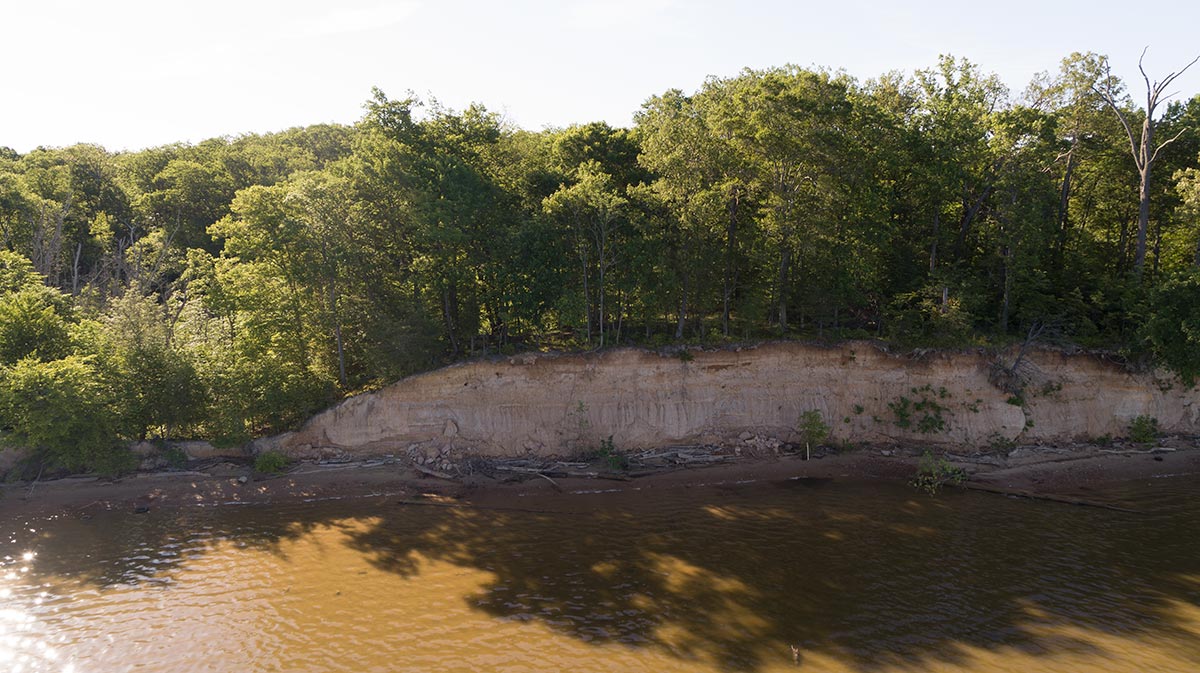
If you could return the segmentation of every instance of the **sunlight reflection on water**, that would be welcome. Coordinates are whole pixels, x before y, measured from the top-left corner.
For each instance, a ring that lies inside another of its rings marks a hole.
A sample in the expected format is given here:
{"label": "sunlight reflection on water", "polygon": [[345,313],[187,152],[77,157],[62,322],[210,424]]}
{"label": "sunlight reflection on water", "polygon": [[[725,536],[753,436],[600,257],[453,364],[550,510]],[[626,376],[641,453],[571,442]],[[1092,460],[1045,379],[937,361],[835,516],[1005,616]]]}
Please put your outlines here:
{"label": "sunlight reflection on water", "polygon": [[[0,668],[15,673],[37,673],[48,672],[75,673],[76,669],[72,662],[62,662],[59,650],[51,645],[44,625],[29,610],[19,607],[24,603],[35,608],[44,604],[50,593],[25,582],[36,557],[36,552],[25,551],[16,558],[6,555],[0,563],[0,567],[4,567],[3,579],[0,583],[0,597],[4,602],[4,607],[0,607]],[[28,595],[18,597],[17,592]]]}
{"label": "sunlight reflection on water", "polygon": [[0,672],[230,671],[634,671],[676,672],[821,670],[872,673],[908,671],[1026,673],[1031,671],[1200,670],[1200,547],[1194,482],[1159,482],[1152,491],[1128,494],[1156,504],[1142,516],[960,492],[915,500],[908,489],[872,484],[717,484],[704,488],[521,498],[519,507],[472,508],[450,501],[419,507],[389,499],[269,508],[210,508],[143,514],[105,513],[88,520],[62,519],[20,525],[0,562]]}

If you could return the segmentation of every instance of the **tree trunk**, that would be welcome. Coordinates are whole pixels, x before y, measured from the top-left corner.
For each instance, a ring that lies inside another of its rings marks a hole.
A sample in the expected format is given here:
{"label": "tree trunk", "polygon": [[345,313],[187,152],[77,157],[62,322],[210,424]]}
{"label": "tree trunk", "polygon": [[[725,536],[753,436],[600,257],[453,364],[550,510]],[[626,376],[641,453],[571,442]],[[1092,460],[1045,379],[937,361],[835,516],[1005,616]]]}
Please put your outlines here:
{"label": "tree trunk", "polygon": [[598,296],[598,314],[597,318],[599,338],[599,345],[602,349],[605,344],[605,335],[604,331],[605,321],[605,265],[606,261],[603,246],[599,255]]}
{"label": "tree trunk", "polygon": [[582,272],[583,292],[585,300],[586,333],[587,341],[590,348],[592,340],[592,310],[591,297],[589,289],[589,280],[588,257],[586,251],[581,251],[580,257]]}
{"label": "tree trunk", "polygon": [[441,289],[441,300],[443,318],[451,348],[451,354],[455,356],[459,354],[460,350],[457,338],[452,312],[449,284],[443,281]]}
{"label": "tree trunk", "polygon": [[293,334],[295,345],[303,367],[307,368],[309,362],[308,347],[303,335],[305,322],[300,299],[300,294],[297,283],[290,273],[287,277],[290,293],[290,306],[294,321]]}
{"label": "tree trunk", "polygon": [[723,277],[722,298],[722,327],[724,336],[728,337],[730,332],[730,305],[734,282],[734,269],[733,258],[735,243],[737,217],[740,207],[740,198],[741,192],[740,188],[735,187],[728,206],[729,217],[727,226],[726,237],[725,265]]}
{"label": "tree trunk", "polygon": [[620,289],[618,295],[618,310],[615,343],[619,345],[621,342],[621,336],[623,324],[623,318],[625,307],[623,289]]}
{"label": "tree trunk", "polygon": [[968,205],[964,201],[964,214],[960,224],[959,232],[955,242],[954,254],[956,258],[961,259],[963,254],[970,228],[985,203],[987,198],[993,193],[995,187],[988,185],[977,198],[973,204]]}
{"label": "tree trunk", "polygon": [[1012,280],[1011,275],[1011,267],[1013,255],[1013,249],[1010,244],[1005,251],[1003,267],[1003,292],[1001,312],[1000,317],[999,330],[1001,334],[1007,333],[1009,318]]}
{"label": "tree trunk", "polygon": [[1142,274],[1145,260],[1146,246],[1149,218],[1150,194],[1150,167],[1148,163],[1141,171],[1139,191],[1139,208],[1134,261],[1134,267],[1135,275],[1140,278]]}
{"label": "tree trunk", "polygon": [[787,304],[787,294],[786,289],[791,253],[785,242],[785,245],[781,251],[780,256],[778,283],[778,325],[781,333],[785,333],[788,327]]}
{"label": "tree trunk", "polygon": [[79,267],[82,250],[82,241],[77,246],[72,269],[72,296],[78,295],[79,277]]}
{"label": "tree trunk", "polygon": [[688,310],[689,276],[685,273],[683,281],[679,312],[674,339],[679,340],[683,339],[686,319]]}
{"label": "tree trunk", "polygon": [[347,385],[347,381],[344,354],[343,336],[338,309],[338,295],[336,282],[330,282],[330,291],[329,289],[331,315],[333,323],[339,376],[339,383],[344,390]]}
{"label": "tree trunk", "polygon": [[1129,223],[1123,219],[1120,224],[1120,229],[1118,238],[1116,262],[1116,270],[1118,274],[1123,273],[1126,268],[1129,232]]}
{"label": "tree trunk", "polygon": [[1061,187],[1058,214],[1058,222],[1059,226],[1056,255],[1059,263],[1057,267],[1061,270],[1061,263],[1065,256],[1065,249],[1069,227],[1069,204],[1075,160],[1074,153],[1078,140],[1073,137],[1071,149],[1067,152],[1067,163]]}
{"label": "tree trunk", "polygon": [[929,265],[929,271],[931,275],[936,269],[938,246],[938,242],[940,235],[940,207],[934,214],[932,243],[930,248]]}

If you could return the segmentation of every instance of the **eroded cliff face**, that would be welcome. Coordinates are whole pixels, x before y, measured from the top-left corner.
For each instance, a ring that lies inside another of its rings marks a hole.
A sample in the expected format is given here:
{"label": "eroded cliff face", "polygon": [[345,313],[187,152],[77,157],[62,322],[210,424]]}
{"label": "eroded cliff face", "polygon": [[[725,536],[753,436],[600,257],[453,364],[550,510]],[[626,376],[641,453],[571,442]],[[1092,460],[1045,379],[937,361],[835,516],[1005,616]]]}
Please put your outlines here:
{"label": "eroded cliff face", "polygon": [[1023,400],[1014,399],[988,381],[993,357],[980,353],[932,353],[918,359],[889,354],[866,342],[824,347],[795,343],[774,343],[751,348],[689,352],[690,359],[629,348],[584,355],[529,355],[459,364],[403,380],[380,391],[351,398],[311,419],[302,429],[263,443],[298,457],[383,454],[450,448],[489,456],[562,455],[597,448],[608,436],[619,451],[687,443],[731,444],[749,435],[795,442],[797,421],[805,410],[818,410],[835,440],[856,443],[916,442],[946,445],[985,446],[999,441],[1044,442],[1125,435],[1131,418],[1141,415],[1156,417],[1163,432],[1200,434],[1200,396],[1166,375],[1132,373],[1093,357],[1046,351],[1032,353]]}

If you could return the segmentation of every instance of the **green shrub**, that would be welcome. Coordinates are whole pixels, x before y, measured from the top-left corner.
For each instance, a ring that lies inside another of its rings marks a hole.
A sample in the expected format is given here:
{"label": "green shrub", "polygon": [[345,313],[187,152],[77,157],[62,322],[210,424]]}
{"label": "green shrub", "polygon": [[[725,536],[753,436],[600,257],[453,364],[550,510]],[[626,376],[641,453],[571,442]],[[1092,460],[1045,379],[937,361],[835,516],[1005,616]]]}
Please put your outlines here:
{"label": "green shrub", "polygon": [[181,449],[177,447],[169,447],[162,454],[163,459],[165,460],[168,467],[174,469],[182,469],[186,467],[188,463],[188,458],[185,452]]}
{"label": "green shrub", "polygon": [[821,413],[817,410],[807,410],[800,415],[797,431],[806,448],[806,461],[811,457],[811,446],[823,442],[830,435],[830,428],[823,420]]}
{"label": "green shrub", "polygon": [[135,471],[139,463],[138,457],[131,451],[124,447],[115,447],[110,451],[102,453],[91,462],[89,469],[97,474],[107,477],[115,477]]}
{"label": "green shrub", "polygon": [[1140,444],[1148,444],[1154,442],[1160,435],[1159,427],[1157,418],[1145,415],[1140,415],[1131,420],[1129,427],[1128,434],[1130,440]]}
{"label": "green shrub", "polygon": [[918,398],[914,400],[902,395],[896,401],[887,403],[894,416],[893,424],[902,429],[909,429],[913,427],[915,418],[916,431],[927,434],[941,432],[947,429],[947,422],[942,413],[948,409],[937,400],[945,400],[951,396],[943,386],[934,391],[931,385],[927,384],[919,388],[914,387],[909,391]]}
{"label": "green shrub", "polygon": [[284,454],[274,451],[266,451],[258,455],[255,459],[254,466],[254,470],[259,473],[268,474],[276,474],[284,471],[289,466],[290,461]]}
{"label": "green shrub", "polygon": [[612,435],[607,438],[602,440],[597,455],[602,458],[610,470],[617,471],[623,471],[628,469],[629,465],[629,461],[627,456],[618,452],[615,448]]}
{"label": "green shrub", "polygon": [[927,449],[920,459],[916,476],[910,481],[910,485],[924,491],[930,495],[934,495],[945,485],[955,485],[963,483],[966,479],[966,473],[961,469],[953,466],[943,457],[936,457]]}
{"label": "green shrub", "polygon": [[965,308],[958,296],[947,296],[946,303],[942,303],[942,288],[938,283],[913,292],[896,294],[885,310],[885,322],[889,339],[903,346],[920,346],[950,348],[960,347],[969,343],[972,332],[970,311]]}
{"label": "green shrub", "polygon": [[1014,449],[1016,445],[1015,441],[1004,436],[998,433],[993,433],[989,436],[988,445],[990,450],[997,452],[1008,452]]}

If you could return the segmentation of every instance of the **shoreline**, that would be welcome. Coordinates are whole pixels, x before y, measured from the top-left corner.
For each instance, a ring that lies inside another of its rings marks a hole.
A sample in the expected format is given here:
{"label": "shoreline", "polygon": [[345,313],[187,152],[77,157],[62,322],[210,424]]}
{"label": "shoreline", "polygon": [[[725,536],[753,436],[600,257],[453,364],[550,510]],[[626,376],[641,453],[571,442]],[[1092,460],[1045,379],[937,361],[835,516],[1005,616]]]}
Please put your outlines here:
{"label": "shoreline", "polygon": [[[529,468],[505,468],[492,463],[473,463],[465,474],[451,476],[404,459],[389,457],[334,463],[300,462],[278,475],[256,474],[248,464],[216,461],[188,470],[142,472],[111,480],[90,476],[0,485],[0,509],[6,516],[62,516],[86,518],[99,511],[141,512],[199,507],[244,506],[268,507],[309,502],[377,497],[422,498],[478,505],[503,505],[528,495],[571,496],[611,491],[687,488],[728,481],[779,481],[804,478],[905,483],[915,477],[921,453],[917,448],[872,447],[843,452],[817,451],[806,461],[802,451],[777,455],[720,455],[720,459],[625,472],[603,468],[558,472]],[[1200,474],[1200,437],[1170,437],[1146,447],[1129,443],[1017,447],[1007,452],[943,453],[945,459],[968,476],[963,488],[1000,494],[1121,509],[1105,498],[1121,484],[1134,480]]]}

